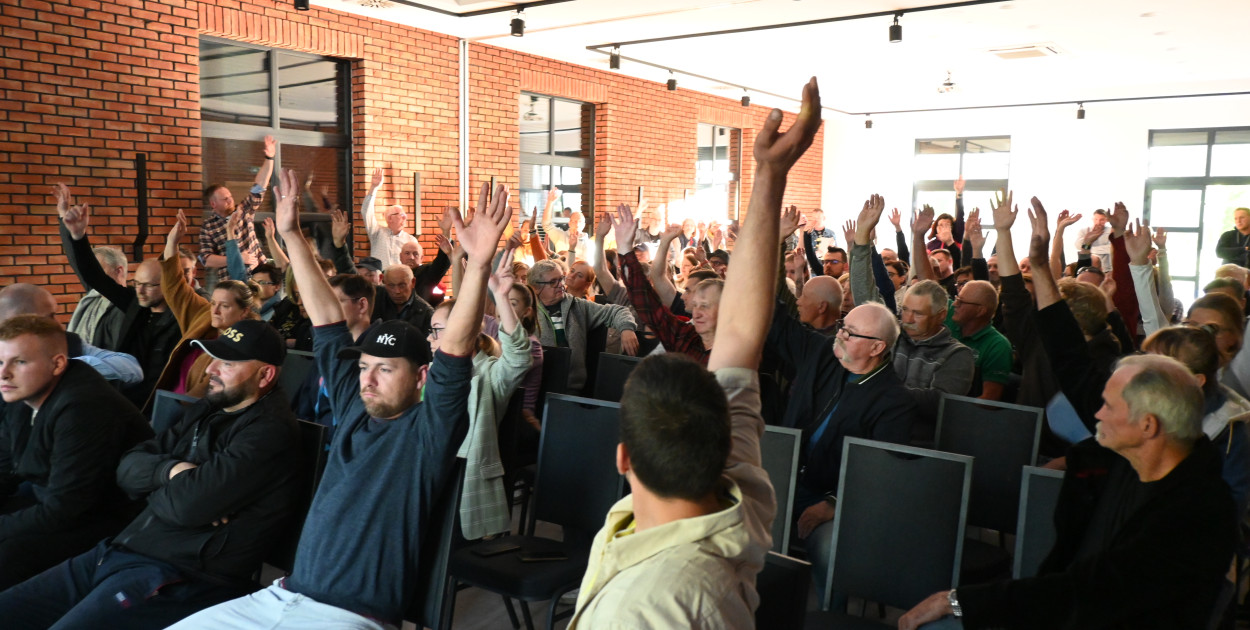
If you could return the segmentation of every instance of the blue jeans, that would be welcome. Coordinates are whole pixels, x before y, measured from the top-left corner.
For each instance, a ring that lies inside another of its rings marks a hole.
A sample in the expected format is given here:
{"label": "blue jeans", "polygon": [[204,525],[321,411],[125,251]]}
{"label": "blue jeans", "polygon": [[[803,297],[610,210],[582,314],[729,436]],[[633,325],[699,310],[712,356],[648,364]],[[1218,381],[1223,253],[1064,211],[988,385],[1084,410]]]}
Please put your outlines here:
{"label": "blue jeans", "polygon": [[142,555],[111,547],[105,540],[90,550],[0,593],[0,618],[5,628],[14,630],[31,629],[67,630],[71,629],[122,628],[138,630],[163,628],[197,611],[238,596],[242,591],[238,588],[213,584],[187,576],[174,566]]}

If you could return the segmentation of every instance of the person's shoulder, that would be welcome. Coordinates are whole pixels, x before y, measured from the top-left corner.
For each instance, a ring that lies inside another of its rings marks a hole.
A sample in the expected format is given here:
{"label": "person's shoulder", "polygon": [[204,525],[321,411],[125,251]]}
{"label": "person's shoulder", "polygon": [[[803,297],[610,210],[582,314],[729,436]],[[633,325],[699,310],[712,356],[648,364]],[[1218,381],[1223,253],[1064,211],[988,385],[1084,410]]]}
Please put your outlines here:
{"label": "person's shoulder", "polygon": [[631,567],[614,578],[597,597],[605,599],[598,608],[597,618],[602,620],[609,611],[611,621],[621,628],[663,627],[706,628],[726,628],[739,627],[740,617],[750,613],[738,572],[739,559],[725,557],[708,549],[706,545],[696,541],[672,546]]}

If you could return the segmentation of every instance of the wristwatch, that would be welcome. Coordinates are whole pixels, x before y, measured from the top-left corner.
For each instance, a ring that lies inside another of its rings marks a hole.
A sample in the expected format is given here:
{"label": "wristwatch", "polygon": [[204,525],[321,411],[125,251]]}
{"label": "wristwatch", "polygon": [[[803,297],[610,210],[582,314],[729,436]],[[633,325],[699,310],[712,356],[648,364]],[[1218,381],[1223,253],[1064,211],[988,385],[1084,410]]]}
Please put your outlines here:
{"label": "wristwatch", "polygon": [[962,610],[957,597],[956,589],[952,589],[947,593],[948,602],[951,608],[953,617],[962,618]]}

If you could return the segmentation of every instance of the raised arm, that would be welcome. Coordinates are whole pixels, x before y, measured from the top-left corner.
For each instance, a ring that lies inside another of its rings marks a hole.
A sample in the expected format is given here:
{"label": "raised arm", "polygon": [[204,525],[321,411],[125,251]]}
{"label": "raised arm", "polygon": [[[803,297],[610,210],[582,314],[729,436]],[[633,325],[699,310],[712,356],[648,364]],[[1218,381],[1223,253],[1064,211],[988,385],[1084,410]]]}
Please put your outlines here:
{"label": "raised arm", "polygon": [[1167,233],[1163,228],[1156,228],[1152,237],[1157,253],[1158,269],[1159,273],[1157,284],[1159,300],[1164,311],[1169,317],[1168,324],[1174,307],[1175,299],[1166,247]]}
{"label": "raised arm", "polygon": [[847,233],[851,249],[850,281],[852,294],[856,297],[856,304],[864,304],[870,302],[885,302],[878,289],[875,274],[875,267],[872,263],[870,250],[873,230],[879,221],[884,208],[884,200],[882,196],[873,193],[864,203],[854,227],[853,235]]}
{"label": "raised arm", "polygon": [[[607,234],[612,228],[612,217],[610,212],[605,212],[597,226],[595,233],[595,254],[591,262],[596,276],[596,281],[599,285],[604,295],[609,295],[617,287],[617,280],[610,273],[606,259],[605,244]],[[617,235],[617,257],[621,256],[625,251],[632,251],[633,243],[633,234],[631,234],[626,243],[622,246],[622,238]],[[622,207],[618,205],[618,212]]]}
{"label": "raised arm", "polygon": [[516,243],[520,241],[510,239],[499,257],[494,273],[489,277],[488,286],[496,306],[496,314],[499,324],[499,328],[503,333],[511,334],[519,324],[518,318],[509,301],[509,295],[516,280],[512,270]]}
{"label": "raised arm", "polygon": [[[265,237],[268,245],[272,261],[277,268],[284,270],[288,267],[290,263],[289,259],[280,243],[278,242],[275,224],[272,218],[265,218],[264,223],[266,233]],[[332,225],[332,230],[337,228],[337,226]],[[345,216],[342,223],[346,224]],[[336,210],[337,213],[342,214],[340,210]]]}
{"label": "raised arm", "polygon": [[277,143],[275,139],[272,135],[266,135],[263,141],[264,147],[264,160],[258,169],[257,175],[254,181],[254,185],[263,188],[267,188],[272,177],[274,165],[274,159],[276,155]]}
{"label": "raised arm", "polygon": [[248,257],[252,259],[250,265],[244,260],[244,254],[239,247],[238,238],[238,230],[239,222],[242,218],[242,213],[236,212],[226,219],[226,240],[225,245],[227,265],[227,271],[233,279],[244,281],[248,279],[250,275],[249,270],[255,266],[256,262],[254,255]]}
{"label": "raised arm", "polygon": [[378,224],[375,209],[376,195],[385,181],[384,170],[379,166],[373,170],[371,178],[370,188],[362,204],[361,209],[362,217],[366,234],[371,237],[378,228]]}
{"label": "raised arm", "polygon": [[671,305],[677,294],[677,289],[673,283],[668,260],[668,256],[672,242],[682,233],[680,224],[671,224],[662,232],[657,250],[653,258],[649,276],[654,289],[664,305]]}
{"label": "raised arm", "polygon": [[1158,293],[1154,284],[1153,271],[1148,259],[1151,243],[1148,224],[1144,226],[1139,219],[1135,230],[1132,225],[1125,231],[1124,242],[1129,259],[1129,266],[1142,319],[1144,331],[1147,336],[1162,327],[1169,325],[1169,318],[1161,307]]}
{"label": "raised arm", "polygon": [[[334,208],[330,212],[332,220],[332,240],[334,248],[334,262],[337,273],[342,274],[356,274],[356,268],[347,247],[347,240],[351,233],[351,228],[345,212],[338,208]],[[267,219],[266,224],[267,234],[272,233],[276,235],[276,227],[271,227],[271,221]],[[287,264],[289,267],[289,259],[286,259]]]}
{"label": "raised arm", "polygon": [[89,240],[86,235],[90,219],[90,204],[74,205],[68,188],[62,183],[54,186],[53,190],[58,202],[57,207],[61,220],[61,233],[62,246],[70,265],[86,289],[94,289],[116,306],[124,311],[136,298],[135,291],[118,283],[104,271],[91,248]]}
{"label": "raised arm", "polygon": [[804,88],[802,105],[795,123],[783,134],[778,133],[782,118],[780,110],[772,110],[756,138],[753,153],[757,163],[753,188],[746,219],[731,262],[733,273],[729,274],[722,293],[722,302],[735,306],[721,313],[717,328],[719,342],[714,345],[708,364],[708,370],[730,367],[758,368],[762,349],[770,327],[773,305],[758,296],[773,294],[776,279],[774,265],[778,257],[779,213],[789,170],[811,144],[820,126],[820,100],[817,82],[814,76]]}
{"label": "raised arm", "polygon": [[1051,273],[1056,278],[1062,277],[1065,265],[1064,236],[1066,228],[1076,223],[1082,218],[1082,214],[1072,214],[1066,209],[1059,213],[1051,247],[1050,264]]}
{"label": "raised arm", "polygon": [[451,216],[460,245],[466,253],[468,261],[457,297],[456,307],[452,311],[440,339],[440,351],[446,354],[461,356],[468,356],[473,354],[484,311],[485,293],[493,255],[512,213],[508,203],[509,195],[507,186],[500,184],[491,198],[489,183],[484,183],[481,189],[474,219],[468,226],[464,225],[458,211]]}
{"label": "raised arm", "polygon": [[1048,254],[1050,235],[1047,213],[1038,197],[1031,197],[1032,208],[1029,213],[1032,224],[1032,234],[1029,253],[1034,289],[1038,310],[1040,311],[1062,299],[1057,286],[1057,281],[1050,268]]}
{"label": "raised arm", "polygon": [[928,255],[928,251],[925,241],[925,234],[933,224],[934,209],[926,204],[921,211],[916,215],[912,223],[912,245],[911,249],[912,261],[912,272],[919,280],[939,280],[933,270]]}
{"label": "raised arm", "polygon": [[275,216],[277,229],[288,245],[292,273],[301,293],[302,302],[314,326],[322,326],[344,321],[344,314],[341,305],[317,263],[311,247],[303,237],[300,230],[298,205],[299,195],[299,180],[293,170],[284,170],[279,177],[280,182],[275,191]]}
{"label": "raised arm", "polygon": [[1011,229],[1018,214],[1018,208],[1012,208],[1013,193],[1001,190],[996,193],[992,213],[996,235],[996,249],[998,257],[999,277],[1006,276],[1019,275],[1020,271],[1012,240]]}

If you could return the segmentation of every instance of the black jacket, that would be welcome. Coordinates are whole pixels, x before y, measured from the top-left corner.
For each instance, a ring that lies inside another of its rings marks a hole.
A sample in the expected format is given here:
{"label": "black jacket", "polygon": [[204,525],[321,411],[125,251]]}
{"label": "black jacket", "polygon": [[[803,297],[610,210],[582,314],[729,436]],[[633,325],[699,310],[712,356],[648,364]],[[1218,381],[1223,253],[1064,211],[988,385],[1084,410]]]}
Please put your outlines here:
{"label": "black jacket", "polygon": [[[118,485],[133,497],[147,497],[146,509],[114,539],[114,544],[186,569],[228,579],[247,580],[258,567],[273,541],[288,526],[301,489],[298,428],[280,386],[240,413],[228,414],[202,400],[188,409],[182,421],[156,437],[137,446],[124,455],[117,471]],[[182,460],[199,466],[169,479],[169,471]],[[214,526],[222,517],[230,517],[227,524]]]}
{"label": "black jacket", "polygon": [[133,512],[133,507],[114,483],[114,474],[121,454],[137,443],[152,436],[152,432],[141,412],[93,369],[80,361],[70,360],[64,373],[36,414],[24,403],[6,404],[0,430],[0,491],[5,496],[12,495],[21,483],[30,483],[36,504],[0,517],[0,541],[14,536],[57,532],[76,528],[89,521],[104,520]]}
{"label": "black jacket", "polygon": [[[783,304],[779,301],[768,338],[768,346],[776,350],[781,361],[794,365],[796,376],[791,388],[783,425],[803,429],[801,482],[809,489],[817,493],[836,492],[844,437],[857,437],[904,444],[909,441],[912,422],[917,414],[915,403],[892,368],[892,354],[887,351],[887,359],[879,370],[855,383],[847,383],[847,372],[833,353],[834,340],[805,326],[789,314]],[[819,439],[812,445],[813,434],[833,409],[833,415]]]}
{"label": "black jacket", "polygon": [[375,292],[373,319],[385,321],[398,320],[406,321],[416,327],[424,333],[429,334],[433,310],[433,307],[414,290],[409,301],[406,305],[396,305],[391,299],[389,294],[384,286],[378,286]]}
{"label": "black jacket", "polygon": [[1117,487],[1125,475],[1137,475],[1126,459],[1088,439],[1069,450],[1068,465],[1055,514],[1057,541],[1034,578],[963,587],[957,590],[967,630],[992,627],[1047,630],[1101,630],[1105,629],[1166,630],[1206,628],[1233,554],[1237,536],[1235,508],[1227,485],[1222,481],[1220,456],[1206,437],[1201,437],[1191,454],[1158,483],[1150,499],[1128,516],[1103,552],[1077,557],[1098,503],[1109,498],[1107,489]]}
{"label": "black jacket", "polygon": [[60,230],[62,244],[70,264],[84,286],[97,291],[123,313],[118,339],[115,346],[105,346],[134,356],[140,363],[144,376],[143,382],[123,389],[125,396],[142,409],[155,387],[172,352],[182,337],[177,321],[169,309],[162,313],[154,313],[148,308],[140,305],[134,289],[119,285],[103,271],[93,253],[88,237],[74,241],[62,223]]}

